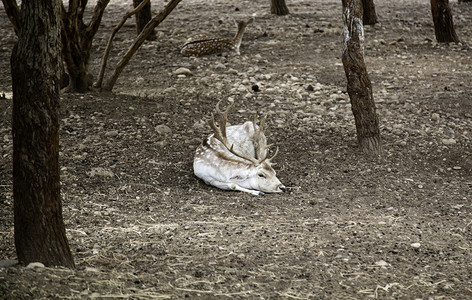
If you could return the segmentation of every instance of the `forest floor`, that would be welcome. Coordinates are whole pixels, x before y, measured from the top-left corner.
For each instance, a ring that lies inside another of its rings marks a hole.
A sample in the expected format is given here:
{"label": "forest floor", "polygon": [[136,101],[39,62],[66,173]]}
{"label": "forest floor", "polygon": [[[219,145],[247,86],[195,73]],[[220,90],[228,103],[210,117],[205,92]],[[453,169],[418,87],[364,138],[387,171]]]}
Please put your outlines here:
{"label": "forest floor", "polygon": [[[364,155],[357,147],[356,134],[341,59],[343,32],[340,1],[287,1],[291,15],[279,17],[270,14],[269,1],[183,1],[157,29],[158,41],[146,42],[123,72],[112,93],[63,94],[60,111],[61,177],[64,221],[77,269],[13,266],[0,268],[0,299],[124,298],[137,299],[216,299],[235,298],[268,299],[472,299],[472,26],[472,5],[451,2],[457,33],[463,44],[440,45],[435,42],[429,1],[375,1],[380,24],[365,27],[365,55],[380,121],[384,153],[380,157]],[[276,168],[279,179],[290,188],[286,193],[260,196],[224,191],[208,186],[193,175],[192,164],[195,149],[210,132],[205,123],[219,99],[236,103],[229,121],[234,124],[250,120],[255,112],[268,113],[267,137],[280,148]],[[0,92],[4,90],[6,98],[0,99],[0,256],[0,265],[8,265],[16,259],[13,230],[12,163],[10,54],[16,39],[2,7],[0,11]],[[240,56],[183,57],[178,50],[188,37],[201,32],[231,37],[236,30],[231,18],[246,19],[256,14],[244,37]],[[94,44],[90,71],[96,76],[108,35],[129,6],[129,1],[111,1]],[[135,37],[134,19],[118,34],[108,67],[113,68]],[[186,67],[193,75],[175,75],[176,69]],[[156,13],[166,3],[156,0],[152,5]]]}

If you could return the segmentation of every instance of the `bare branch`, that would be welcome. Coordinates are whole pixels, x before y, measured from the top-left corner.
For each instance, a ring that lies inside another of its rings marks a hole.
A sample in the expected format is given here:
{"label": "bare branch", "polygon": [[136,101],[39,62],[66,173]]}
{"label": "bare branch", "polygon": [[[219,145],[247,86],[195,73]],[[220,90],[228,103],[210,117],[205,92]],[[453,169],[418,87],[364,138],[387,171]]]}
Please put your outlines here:
{"label": "bare branch", "polygon": [[[105,10],[105,9],[110,1],[111,0],[98,0],[94,9],[94,13],[90,22],[86,29],[86,33],[91,39],[95,35],[98,29],[101,22],[102,17]],[[87,1],[83,1],[85,2],[84,7],[85,7]]]}
{"label": "bare branch", "polygon": [[144,1],[140,3],[137,7],[133,9],[128,11],[122,18],[122,19],[119,24],[115,27],[108,41],[106,49],[103,56],[100,70],[99,75],[97,81],[94,85],[94,87],[99,88],[102,86],[103,79],[105,70],[107,63],[108,57],[111,50],[114,37],[124,24],[125,24],[126,20],[141,10],[150,0],[144,0]]}
{"label": "bare branch", "polygon": [[133,44],[122,58],[115,68],[114,72],[110,78],[107,82],[103,89],[109,91],[111,91],[119,76],[128,63],[131,58],[134,54],[144,42],[149,35],[151,34],[155,27],[159,25],[173,10],[178,4],[182,0],[170,0],[166,7],[145,26],[142,31],[138,36]]}
{"label": "bare branch", "polygon": [[16,0],[2,0],[3,5],[6,13],[9,19],[13,26],[15,32],[18,37],[20,30],[20,9],[17,4]]}

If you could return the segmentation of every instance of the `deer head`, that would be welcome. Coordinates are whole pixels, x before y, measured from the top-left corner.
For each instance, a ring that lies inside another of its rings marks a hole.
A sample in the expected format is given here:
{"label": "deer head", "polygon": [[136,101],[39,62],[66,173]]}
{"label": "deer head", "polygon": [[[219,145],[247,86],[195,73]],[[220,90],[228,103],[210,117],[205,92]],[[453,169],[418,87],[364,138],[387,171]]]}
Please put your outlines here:
{"label": "deer head", "polygon": [[247,192],[256,195],[263,193],[279,193],[285,191],[285,187],[278,179],[275,171],[272,167],[272,162],[278,153],[278,147],[273,156],[268,158],[268,150],[272,145],[267,145],[266,138],[263,132],[266,116],[262,119],[259,125],[257,125],[257,114],[252,122],[248,121],[241,125],[230,126],[226,126],[228,113],[231,107],[230,105],[225,112],[220,111],[219,102],[216,107],[217,116],[219,121],[219,128],[215,122],[215,118],[213,114],[208,122],[213,132],[196,150],[194,162],[194,173],[206,183],[225,190],[235,190]]}

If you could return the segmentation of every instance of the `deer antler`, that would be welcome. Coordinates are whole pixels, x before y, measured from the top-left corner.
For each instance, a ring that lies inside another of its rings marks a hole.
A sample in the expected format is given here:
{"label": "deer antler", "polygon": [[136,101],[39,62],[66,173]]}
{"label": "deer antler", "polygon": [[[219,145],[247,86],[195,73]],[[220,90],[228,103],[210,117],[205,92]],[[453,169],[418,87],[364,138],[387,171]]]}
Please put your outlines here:
{"label": "deer antler", "polygon": [[230,145],[227,139],[226,132],[226,125],[228,112],[232,108],[233,104],[228,107],[225,112],[222,112],[219,107],[220,101],[216,104],[216,111],[218,115],[219,123],[219,129],[215,123],[215,119],[212,113],[211,118],[208,122],[209,125],[212,129],[214,133],[214,137],[220,141],[231,153],[241,158],[249,161],[254,164],[258,164],[261,162],[255,158],[250,157],[237,152],[233,150],[233,145]]}
{"label": "deer antler", "polygon": [[262,138],[265,124],[267,118],[267,114],[262,118],[258,127],[256,125],[258,117],[257,113],[254,117],[253,123],[254,131],[253,142],[255,147],[256,157],[260,162],[266,160],[266,158],[269,163],[271,163],[273,159],[277,156],[278,152],[278,146],[275,153],[271,158],[267,159],[267,155],[268,153],[269,152],[265,151],[274,145],[272,144],[267,145],[266,142],[265,138]]}
{"label": "deer antler", "polygon": [[256,159],[260,160],[261,161],[265,159],[266,154],[266,150],[267,148],[265,139],[262,138],[263,134],[263,130],[267,115],[264,116],[260,122],[259,126],[256,125],[258,117],[257,112],[254,117],[253,124],[254,134],[252,139],[255,149],[255,153]]}
{"label": "deer antler", "polygon": [[256,125],[258,117],[256,113],[253,122],[254,134],[252,140],[253,144],[255,148],[255,157],[246,156],[246,155],[236,152],[233,147],[235,145],[230,145],[227,138],[226,132],[226,128],[227,118],[229,110],[233,107],[232,103],[224,112],[220,110],[219,105],[221,101],[219,101],[216,106],[216,111],[219,124],[219,128],[215,123],[215,118],[212,113],[211,118],[208,122],[214,133],[214,137],[220,141],[231,153],[241,158],[249,161],[256,165],[259,164],[265,160],[269,163],[272,163],[272,161],[277,155],[279,150],[277,146],[275,153],[271,158],[267,158],[268,150],[273,144],[266,145],[266,140],[263,134],[264,127],[267,117],[267,113],[261,120],[259,126]]}

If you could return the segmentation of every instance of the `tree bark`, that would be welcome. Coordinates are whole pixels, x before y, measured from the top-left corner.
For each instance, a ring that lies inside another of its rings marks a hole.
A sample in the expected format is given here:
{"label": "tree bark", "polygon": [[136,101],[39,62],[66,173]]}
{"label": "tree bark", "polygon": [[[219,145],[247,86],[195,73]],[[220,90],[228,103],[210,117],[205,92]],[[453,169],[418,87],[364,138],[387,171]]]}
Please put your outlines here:
{"label": "tree bark", "polygon": [[125,24],[126,20],[134,14],[138,13],[150,0],[143,0],[139,5],[125,14],[119,24],[115,27],[110,36],[103,56],[99,73],[97,80],[94,84],[95,89],[96,88],[100,88],[102,87],[103,79],[108,58],[112,47],[113,41],[114,38],[117,33],[122,27]]}
{"label": "tree bark", "polygon": [[17,0],[2,0],[3,5],[6,13],[9,19],[13,26],[16,35],[19,35],[19,31],[20,23],[19,25],[20,19],[20,10],[16,1]]}
{"label": "tree bark", "polygon": [[13,176],[15,245],[19,262],[25,264],[32,262],[41,262],[47,266],[59,266],[74,267],[74,263],[67,240],[63,221],[60,194],[59,165],[58,159],[59,147],[59,120],[57,112],[60,98],[59,89],[62,60],[61,55],[61,38],[60,0],[22,1],[19,39],[14,48],[11,58],[11,63],[13,98],[13,119],[12,123],[13,143]]}
{"label": "tree bark", "polygon": [[[148,1],[141,10],[139,10],[135,16],[136,18],[136,23],[137,35],[139,35],[142,31],[146,25],[151,19],[152,18],[151,7],[151,3],[152,2]],[[148,35],[147,40],[150,41],[156,40],[156,34],[154,30]],[[136,8],[145,0],[133,0],[133,4],[134,8]]]}
{"label": "tree bark", "polygon": [[287,6],[286,5],[285,0],[271,0],[271,13],[277,15],[285,15],[289,14],[289,10]]}
{"label": "tree bark", "polygon": [[436,39],[438,43],[447,43],[451,42],[458,43],[459,40],[455,31],[453,22],[453,18],[449,4],[449,0],[430,0],[432,14],[434,25]]}
{"label": "tree bark", "polygon": [[361,0],[342,0],[343,12],[344,34],[344,40],[342,60],[347,80],[347,90],[350,97],[352,110],[355,120],[358,142],[361,150],[365,153],[381,154],[382,149],[378,118],[374,102],[371,83],[367,72],[364,60],[363,47],[364,33],[362,21],[362,5]]}
{"label": "tree bark", "polygon": [[378,23],[377,15],[375,9],[374,1],[372,0],[362,0],[363,12],[363,24],[366,25],[373,25],[377,23]]}
{"label": "tree bark", "polygon": [[182,0],[170,0],[163,10],[148,23],[143,30],[136,39],[127,52],[121,59],[118,63],[113,73],[104,86],[103,90],[107,91],[111,91],[119,76],[128,63],[131,58],[139,48],[145,41],[147,37],[152,31],[157,26],[168,16],[179,3]]}
{"label": "tree bark", "polygon": [[69,77],[69,86],[65,89],[68,91],[84,93],[88,91],[93,82],[88,71],[93,39],[99,27],[104,11],[110,0],[98,0],[96,4],[92,18],[88,25],[84,24],[83,19],[83,15],[87,4],[87,0],[76,0],[74,1],[69,1],[69,7],[68,11],[63,7],[62,11],[63,29],[62,33],[63,51],[64,59]]}

